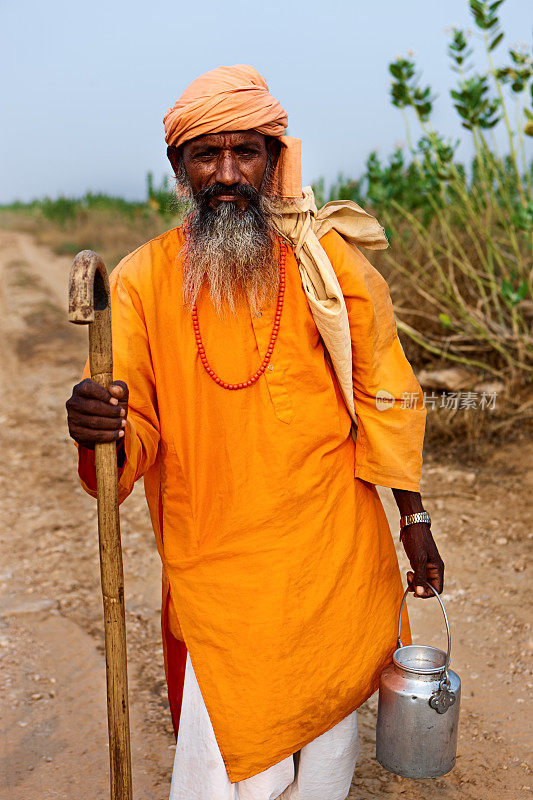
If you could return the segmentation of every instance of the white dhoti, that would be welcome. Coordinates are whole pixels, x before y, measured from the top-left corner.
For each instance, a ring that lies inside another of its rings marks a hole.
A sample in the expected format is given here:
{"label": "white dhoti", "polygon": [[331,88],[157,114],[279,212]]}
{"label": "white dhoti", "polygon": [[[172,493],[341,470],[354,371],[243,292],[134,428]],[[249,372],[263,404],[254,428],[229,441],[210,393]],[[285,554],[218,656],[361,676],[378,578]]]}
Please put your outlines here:
{"label": "white dhoti", "polygon": [[359,751],[356,711],[352,713],[326,733],[313,740],[299,751],[264,771],[237,783],[230,783],[189,656],[187,656],[182,706],[169,800],[278,800],[345,800],[348,794]]}

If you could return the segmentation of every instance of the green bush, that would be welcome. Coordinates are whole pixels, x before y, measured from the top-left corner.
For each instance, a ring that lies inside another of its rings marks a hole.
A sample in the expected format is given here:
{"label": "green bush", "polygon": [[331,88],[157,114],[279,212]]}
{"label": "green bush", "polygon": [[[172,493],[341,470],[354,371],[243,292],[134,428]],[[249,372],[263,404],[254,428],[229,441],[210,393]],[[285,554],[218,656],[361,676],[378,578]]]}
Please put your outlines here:
{"label": "green bush", "polygon": [[[464,130],[473,138],[475,154],[467,170],[455,157],[459,141],[446,141],[431,125],[434,97],[430,86],[423,86],[414,61],[400,57],[390,64],[392,104],[403,112],[409,153],[397,148],[384,164],[374,151],[366,161],[364,174],[356,180],[340,177],[330,190],[329,199],[351,199],[372,209],[384,225],[392,246],[383,256],[394,274],[399,275],[406,299],[397,314],[398,327],[421,351],[468,365],[480,371],[514,380],[530,379],[533,372],[533,279],[532,260],[533,202],[531,194],[533,163],[527,160],[524,136],[533,135],[532,84],[533,64],[528,53],[509,49],[509,64],[496,68],[493,55],[504,39],[497,11],[503,1],[469,0],[475,26],[481,34],[487,58],[486,73],[472,73],[470,34],[453,28],[447,51],[458,83],[449,93]],[[502,157],[486,136],[499,123],[507,130],[509,153]],[[512,126],[505,91],[510,94],[516,107],[517,126]],[[413,143],[411,112],[420,134]],[[315,184],[320,198],[325,200],[324,181]]]}
{"label": "green bush", "polygon": [[56,199],[45,198],[40,204],[40,210],[45,218],[64,226],[67,221],[75,218],[80,206],[80,201],[73,199],[61,196]]}

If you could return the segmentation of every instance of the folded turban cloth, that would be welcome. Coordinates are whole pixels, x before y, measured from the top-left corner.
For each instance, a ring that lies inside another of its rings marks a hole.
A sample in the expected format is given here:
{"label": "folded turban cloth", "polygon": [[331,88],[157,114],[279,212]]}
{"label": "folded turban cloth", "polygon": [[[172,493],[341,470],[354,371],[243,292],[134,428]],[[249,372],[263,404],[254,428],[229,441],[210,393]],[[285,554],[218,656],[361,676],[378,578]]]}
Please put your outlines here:
{"label": "folded turban cloth", "polygon": [[166,113],[163,120],[167,145],[178,146],[200,135],[232,131],[253,130],[278,139],[282,146],[274,175],[273,194],[285,198],[300,198],[302,194],[300,140],[284,135],[288,120],[288,115],[277,100],[270,94],[266,81],[254,68],[248,65],[222,66],[204,74],[191,83],[178,100]]}

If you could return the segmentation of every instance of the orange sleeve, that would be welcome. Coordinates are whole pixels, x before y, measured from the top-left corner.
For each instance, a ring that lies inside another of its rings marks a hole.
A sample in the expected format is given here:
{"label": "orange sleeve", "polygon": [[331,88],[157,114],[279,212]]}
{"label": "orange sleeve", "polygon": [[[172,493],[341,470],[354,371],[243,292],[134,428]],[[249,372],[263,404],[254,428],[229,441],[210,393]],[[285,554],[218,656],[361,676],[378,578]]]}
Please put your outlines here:
{"label": "orange sleeve", "polygon": [[[157,456],[160,435],[152,360],[141,301],[134,287],[121,277],[120,264],[110,277],[112,320],[113,352],[113,375],[115,380],[123,380],[129,387],[129,401],[124,443],[126,457],[123,467],[119,469],[118,491],[120,504],[131,492],[136,480],[142,476],[154,462]],[[94,458],[94,451],[79,447],[78,471],[83,488],[91,495],[96,496],[96,482]],[[83,378],[91,374],[86,363]]]}
{"label": "orange sleeve", "polygon": [[352,344],[352,366],[354,401],[359,423],[356,442],[356,476],[371,483],[387,487],[419,491],[421,474],[426,412],[422,390],[405,355],[398,337],[392,303],[386,281],[358,249],[346,243],[338,233],[331,231],[322,238],[321,243],[326,251],[335,270],[345,298],[348,312]]}

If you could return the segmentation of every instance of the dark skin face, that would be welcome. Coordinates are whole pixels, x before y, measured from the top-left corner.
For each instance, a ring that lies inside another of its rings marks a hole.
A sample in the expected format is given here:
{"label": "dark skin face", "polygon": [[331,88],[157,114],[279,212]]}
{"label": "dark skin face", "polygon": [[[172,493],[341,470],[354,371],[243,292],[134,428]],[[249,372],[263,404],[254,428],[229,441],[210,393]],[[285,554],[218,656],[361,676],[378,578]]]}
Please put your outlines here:
{"label": "dark skin face", "polygon": [[[259,192],[267,164],[269,154],[275,164],[279,151],[279,144],[254,130],[203,135],[185,143],[182,147],[183,165],[189,178],[194,194],[202,189],[218,183],[228,187],[228,192],[209,201],[214,208],[223,202],[235,202],[240,209],[244,210],[249,202],[244,198],[236,197],[230,189],[237,184],[250,185]],[[179,152],[177,148],[169,147],[166,152],[175,172],[179,170]]]}

